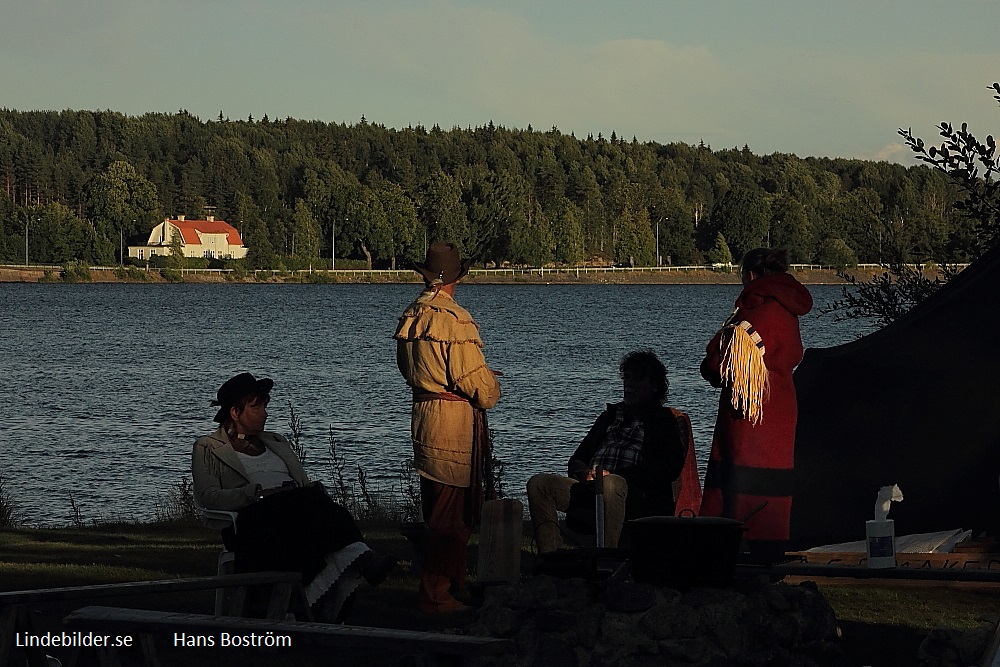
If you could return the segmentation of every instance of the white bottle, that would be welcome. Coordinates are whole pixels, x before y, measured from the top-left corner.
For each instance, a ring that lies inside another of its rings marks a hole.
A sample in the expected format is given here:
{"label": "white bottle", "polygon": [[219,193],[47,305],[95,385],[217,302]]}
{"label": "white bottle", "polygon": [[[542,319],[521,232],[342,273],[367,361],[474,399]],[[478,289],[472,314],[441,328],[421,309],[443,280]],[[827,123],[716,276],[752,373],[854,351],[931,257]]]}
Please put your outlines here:
{"label": "white bottle", "polygon": [[890,519],[883,520],[870,520],[866,522],[866,539],[867,567],[872,568],[888,568],[897,566],[894,538],[894,521]]}

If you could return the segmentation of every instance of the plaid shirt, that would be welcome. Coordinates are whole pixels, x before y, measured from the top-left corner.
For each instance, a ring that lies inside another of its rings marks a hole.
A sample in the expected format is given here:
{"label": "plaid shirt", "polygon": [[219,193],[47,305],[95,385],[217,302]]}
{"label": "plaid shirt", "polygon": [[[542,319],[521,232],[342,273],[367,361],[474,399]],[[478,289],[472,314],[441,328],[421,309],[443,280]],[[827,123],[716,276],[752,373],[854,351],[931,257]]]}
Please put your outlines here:
{"label": "plaid shirt", "polygon": [[639,464],[642,458],[642,448],[645,434],[642,421],[633,415],[627,417],[625,406],[619,403],[616,407],[614,418],[604,434],[603,441],[591,459],[591,467],[601,466],[611,472],[615,472]]}

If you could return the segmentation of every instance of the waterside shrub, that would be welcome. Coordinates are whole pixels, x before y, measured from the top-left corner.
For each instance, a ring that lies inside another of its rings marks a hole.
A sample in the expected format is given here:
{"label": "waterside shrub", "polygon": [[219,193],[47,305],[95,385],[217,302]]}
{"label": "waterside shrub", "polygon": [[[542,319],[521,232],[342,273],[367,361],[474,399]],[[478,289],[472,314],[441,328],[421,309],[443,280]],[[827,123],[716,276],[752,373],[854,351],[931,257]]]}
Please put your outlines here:
{"label": "waterside shrub", "polygon": [[14,502],[6,487],[2,474],[0,474],[0,528],[12,528],[21,525],[22,521],[21,512]]}
{"label": "waterside shrub", "polygon": [[170,283],[180,283],[184,282],[184,276],[181,270],[169,268],[164,268],[159,270],[163,279]]}
{"label": "waterside shrub", "polygon": [[62,280],[68,283],[91,282],[92,278],[89,266],[85,263],[77,261],[72,261],[65,264],[61,276]]}
{"label": "waterside shrub", "polygon": [[149,273],[145,270],[136,266],[120,266],[114,270],[114,274],[117,279],[128,282],[148,282],[150,279]]}

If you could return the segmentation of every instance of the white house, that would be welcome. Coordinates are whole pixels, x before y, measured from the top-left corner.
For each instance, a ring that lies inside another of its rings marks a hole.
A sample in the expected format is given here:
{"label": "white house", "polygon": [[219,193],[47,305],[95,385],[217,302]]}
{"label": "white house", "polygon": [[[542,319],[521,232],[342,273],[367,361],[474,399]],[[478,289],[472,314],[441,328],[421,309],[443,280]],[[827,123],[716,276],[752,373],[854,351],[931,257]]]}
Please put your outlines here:
{"label": "white house", "polygon": [[145,245],[128,246],[128,256],[142,260],[148,259],[154,255],[170,255],[172,241],[176,233],[180,235],[182,251],[185,257],[202,257],[212,259],[240,259],[246,256],[247,250],[237,229],[223,221],[215,220],[213,216],[208,216],[206,220],[186,220],[184,215],[175,219],[167,219],[153,228]]}

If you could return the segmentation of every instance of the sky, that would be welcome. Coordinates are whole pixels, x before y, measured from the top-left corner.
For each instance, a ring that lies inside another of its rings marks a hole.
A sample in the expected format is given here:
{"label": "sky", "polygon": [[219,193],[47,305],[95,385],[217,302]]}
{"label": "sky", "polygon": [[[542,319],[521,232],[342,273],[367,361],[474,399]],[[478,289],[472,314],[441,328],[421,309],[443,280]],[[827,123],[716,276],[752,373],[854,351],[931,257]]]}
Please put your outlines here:
{"label": "sky", "polygon": [[559,0],[427,0],[354,2],[335,0],[0,0],[0,108],[21,110],[108,109],[132,115],[186,111],[202,119],[291,118],[353,124],[361,119],[399,129],[409,126],[478,127],[490,122],[510,128],[558,129],[581,138],[599,133],[662,143],[703,141],[714,149],[749,146],[752,152],[885,160],[914,164],[896,129],[909,127],[926,140],[935,140],[939,122],[966,123],[980,137],[1000,130],[1000,109],[989,86],[1000,79],[1000,0]]}

